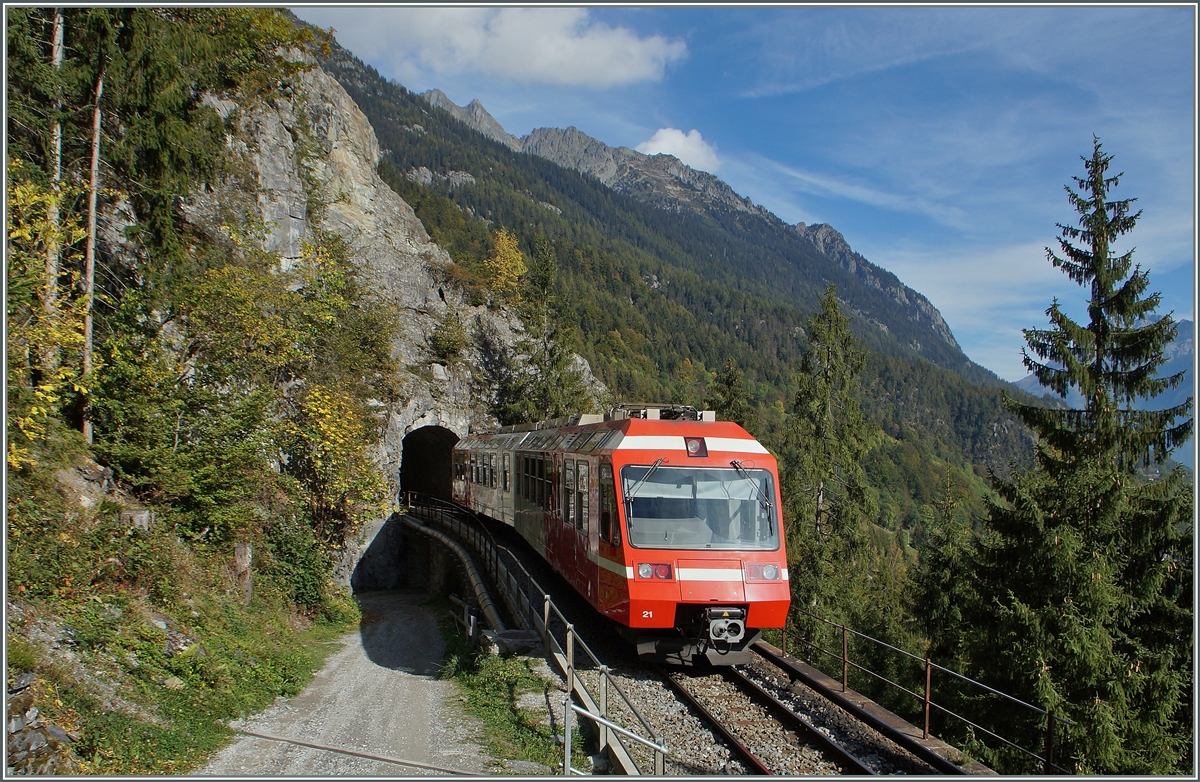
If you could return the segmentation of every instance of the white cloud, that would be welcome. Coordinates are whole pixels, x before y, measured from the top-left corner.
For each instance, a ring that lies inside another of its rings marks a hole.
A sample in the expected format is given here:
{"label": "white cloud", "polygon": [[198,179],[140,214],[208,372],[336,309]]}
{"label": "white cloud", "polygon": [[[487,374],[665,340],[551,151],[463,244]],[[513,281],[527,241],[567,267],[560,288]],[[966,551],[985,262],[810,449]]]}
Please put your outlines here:
{"label": "white cloud", "polygon": [[714,145],[705,142],[699,130],[693,129],[687,133],[675,128],[661,128],[648,140],[637,145],[635,149],[647,155],[660,154],[668,154],[674,156],[687,165],[693,168],[715,174],[719,170],[721,163]]}
{"label": "white cloud", "polygon": [[667,67],[685,58],[688,50],[684,41],[657,35],[641,37],[634,31],[592,20],[586,8],[474,8],[466,7],[396,8],[292,8],[305,21],[336,28],[337,41],[367,62],[390,63],[393,76],[412,83],[463,73],[484,73],[499,80],[578,87],[605,88],[661,79]]}
{"label": "white cloud", "polygon": [[893,211],[921,214],[945,225],[960,227],[966,223],[966,213],[959,207],[947,206],[925,198],[909,194],[890,193],[879,189],[841,180],[833,177],[821,175],[760,158],[767,165],[773,166],[784,175],[800,190],[819,196],[835,196]]}

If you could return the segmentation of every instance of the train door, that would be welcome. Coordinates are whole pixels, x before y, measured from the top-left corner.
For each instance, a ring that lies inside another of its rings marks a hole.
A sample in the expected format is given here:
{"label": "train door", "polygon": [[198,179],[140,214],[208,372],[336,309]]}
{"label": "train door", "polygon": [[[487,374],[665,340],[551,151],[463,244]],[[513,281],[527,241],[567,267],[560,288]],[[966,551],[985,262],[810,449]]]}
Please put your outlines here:
{"label": "train door", "polygon": [[573,533],[575,574],[579,583],[578,588],[591,601],[594,596],[593,579],[589,576],[592,567],[588,557],[591,507],[589,500],[591,492],[591,485],[589,464],[585,459],[574,460],[575,466],[575,490],[564,499],[572,505],[573,524],[571,528]]}
{"label": "train door", "polygon": [[[552,553],[550,559],[556,570],[568,577],[571,571],[573,556],[570,537],[565,533],[563,518],[561,512],[560,503],[556,503],[552,510],[548,499],[547,507],[549,511],[547,515],[547,533],[552,542],[552,547],[547,547]],[[552,484],[561,484],[562,459],[561,455],[553,455],[551,459],[546,478]],[[549,491],[547,496],[553,495],[554,491]]]}
{"label": "train door", "polygon": [[602,462],[599,466],[598,485],[598,515],[599,523],[597,552],[600,563],[598,570],[598,607],[604,612],[628,602],[628,589],[624,573],[624,553],[622,547],[621,522],[617,507],[612,464]]}

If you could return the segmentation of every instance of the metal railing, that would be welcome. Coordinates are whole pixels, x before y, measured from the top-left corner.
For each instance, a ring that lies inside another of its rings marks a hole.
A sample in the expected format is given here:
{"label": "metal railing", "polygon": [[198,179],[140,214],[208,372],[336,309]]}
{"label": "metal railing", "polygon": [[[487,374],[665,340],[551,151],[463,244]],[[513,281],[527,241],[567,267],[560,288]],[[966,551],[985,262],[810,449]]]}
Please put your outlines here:
{"label": "metal railing", "polygon": [[[791,612],[806,616],[841,632],[841,653],[826,649],[804,637],[797,637],[797,641],[807,648],[833,658],[841,662],[841,685],[843,693],[848,689],[850,669],[854,669],[918,700],[923,712],[923,738],[930,738],[930,716],[933,708],[946,715],[1043,764],[1043,774],[1049,775],[1056,771],[1066,774],[1073,773],[1054,762],[1056,726],[1060,723],[1073,726],[1074,723],[1049,711],[1023,701],[936,663],[929,658],[916,655],[838,623],[832,622],[805,610],[792,607]],[[1045,717],[1046,722],[1044,755],[1040,755],[935,702],[932,697],[933,674],[935,670],[1001,699],[1008,703]],[[923,665],[924,693],[916,692],[851,660],[849,652],[849,640],[852,635]],[[787,654],[789,632],[785,627],[782,631],[782,651]]]}
{"label": "metal railing", "polygon": [[[655,752],[657,757],[663,756],[669,751],[666,747],[648,740],[602,717],[597,716],[582,708],[574,705],[569,696],[564,699],[564,730],[565,734],[564,749],[564,775],[588,775],[584,772],[573,768],[571,764],[572,744],[572,714],[578,714],[597,723],[600,727],[601,732],[612,730],[641,744]],[[661,776],[664,771],[656,768],[656,775]]]}
{"label": "metal railing", "polygon": [[[523,629],[539,632],[547,652],[565,678],[569,701],[572,693],[583,703],[583,712],[598,725],[599,751],[607,754],[627,774],[638,775],[644,773],[621,737],[628,736],[653,751],[653,775],[662,776],[665,770],[665,756],[670,752],[663,744],[660,736],[630,700],[609,670],[579,636],[548,594],[509,551],[473,522],[463,518],[471,512],[457,505],[414,493],[406,493],[403,497],[405,506],[416,517],[439,526],[472,549],[496,587],[514,622]],[[650,739],[644,738],[615,723],[612,706],[627,711]],[[590,669],[597,672],[594,695],[580,676],[580,667],[576,662],[577,651],[582,651]],[[556,622],[565,639],[561,644],[552,629]],[[564,765],[564,775],[571,772],[569,761]],[[618,698],[610,705],[610,692]]]}

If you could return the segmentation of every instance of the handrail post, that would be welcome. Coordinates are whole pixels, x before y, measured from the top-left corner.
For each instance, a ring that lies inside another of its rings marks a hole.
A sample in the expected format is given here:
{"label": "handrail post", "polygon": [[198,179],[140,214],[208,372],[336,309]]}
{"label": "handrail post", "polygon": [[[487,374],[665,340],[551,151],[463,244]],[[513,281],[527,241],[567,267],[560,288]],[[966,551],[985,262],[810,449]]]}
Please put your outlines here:
{"label": "handrail post", "polygon": [[569,777],[571,773],[572,735],[572,700],[570,691],[568,691],[564,703],[564,752],[563,775]]}
{"label": "handrail post", "polygon": [[786,622],[781,632],[782,653],[786,657],[788,653],[787,651],[788,641]]}
{"label": "handrail post", "polygon": [[928,740],[930,731],[931,690],[932,660],[927,657],[925,661],[925,680],[924,703],[924,727],[923,738]]}
{"label": "handrail post", "polygon": [[[665,754],[655,748],[654,753],[654,775],[660,777],[665,775]],[[654,743],[658,745],[662,745],[662,740],[660,735],[652,732]]]}
{"label": "handrail post", "polygon": [[[600,671],[600,677],[598,685],[599,693],[599,707],[602,718],[609,720],[607,690],[607,680],[608,670],[606,666],[601,666]],[[608,746],[608,733],[609,729],[605,725],[601,724],[599,734],[599,754],[605,754]]]}
{"label": "handrail post", "polygon": [[574,678],[575,674],[574,667],[574,629],[573,624],[567,624],[566,641],[567,675],[566,687],[569,698],[574,688]]}
{"label": "handrail post", "polygon": [[844,624],[841,626],[842,632],[842,693],[846,692],[848,688],[848,673],[849,669],[848,652],[848,637],[847,628]]}
{"label": "handrail post", "polygon": [[550,648],[549,642],[550,630],[549,631],[550,611],[551,602],[549,594],[544,594],[543,618],[543,645],[548,652]]}
{"label": "handrail post", "polygon": [[1047,710],[1047,717],[1046,748],[1046,756],[1044,762],[1044,775],[1050,775],[1053,773],[1054,755],[1054,715],[1052,710]]}

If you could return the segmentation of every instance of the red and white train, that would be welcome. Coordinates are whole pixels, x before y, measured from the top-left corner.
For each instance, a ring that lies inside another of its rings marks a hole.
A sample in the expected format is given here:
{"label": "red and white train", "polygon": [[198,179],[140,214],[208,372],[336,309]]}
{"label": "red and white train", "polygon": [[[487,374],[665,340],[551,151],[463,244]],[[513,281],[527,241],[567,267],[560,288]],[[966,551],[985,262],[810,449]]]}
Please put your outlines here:
{"label": "red and white train", "polygon": [[713,412],[678,406],[621,405],[606,415],[586,415],[463,438],[454,447],[453,497],[457,503],[514,527],[595,609],[615,622],[640,655],[668,662],[691,662],[698,654],[719,665],[747,662],[748,648],[765,629],[784,626],[790,599],[776,459],[737,423],[717,421]]}

